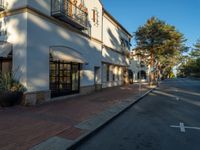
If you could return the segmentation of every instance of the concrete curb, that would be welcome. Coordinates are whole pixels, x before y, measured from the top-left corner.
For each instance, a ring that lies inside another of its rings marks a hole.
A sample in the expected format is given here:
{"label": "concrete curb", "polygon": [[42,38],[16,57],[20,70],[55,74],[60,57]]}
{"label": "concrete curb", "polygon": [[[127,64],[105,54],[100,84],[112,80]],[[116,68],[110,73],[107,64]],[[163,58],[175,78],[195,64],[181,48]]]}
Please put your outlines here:
{"label": "concrete curb", "polygon": [[86,140],[97,132],[101,129],[106,125],[115,119],[120,115],[131,107],[142,99],[154,90],[156,88],[152,88],[152,89],[148,91],[144,94],[138,98],[134,101],[132,102],[127,106],[120,111],[118,112],[113,116],[104,122],[100,125],[93,129],[88,132],[72,142],[66,149],[67,150],[72,150],[74,149]]}

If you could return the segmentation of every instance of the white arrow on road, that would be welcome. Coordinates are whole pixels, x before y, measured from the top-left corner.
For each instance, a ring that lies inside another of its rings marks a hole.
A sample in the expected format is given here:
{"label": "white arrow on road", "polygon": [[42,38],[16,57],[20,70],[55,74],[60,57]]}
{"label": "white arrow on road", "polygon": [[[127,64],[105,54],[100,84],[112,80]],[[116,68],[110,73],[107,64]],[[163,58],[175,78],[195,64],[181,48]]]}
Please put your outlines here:
{"label": "white arrow on road", "polygon": [[184,126],[184,123],[180,123],[180,125],[178,126],[172,125],[169,127],[176,128],[180,128],[181,133],[182,132],[186,132],[185,128],[186,129],[189,129],[200,130],[200,127],[194,127]]}

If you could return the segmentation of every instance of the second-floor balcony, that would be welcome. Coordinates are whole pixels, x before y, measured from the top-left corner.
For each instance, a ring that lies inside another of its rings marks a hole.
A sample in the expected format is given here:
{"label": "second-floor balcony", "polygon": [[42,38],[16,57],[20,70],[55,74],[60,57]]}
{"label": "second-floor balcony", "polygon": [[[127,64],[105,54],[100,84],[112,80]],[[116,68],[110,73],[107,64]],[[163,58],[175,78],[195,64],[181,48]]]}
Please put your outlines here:
{"label": "second-floor balcony", "polygon": [[75,4],[71,2],[68,0],[52,0],[51,3],[51,14],[52,16],[57,18],[77,28],[81,30],[87,29],[87,12],[86,12],[80,8]]}
{"label": "second-floor balcony", "polygon": [[4,11],[5,9],[5,5],[4,0],[0,0],[0,11]]}

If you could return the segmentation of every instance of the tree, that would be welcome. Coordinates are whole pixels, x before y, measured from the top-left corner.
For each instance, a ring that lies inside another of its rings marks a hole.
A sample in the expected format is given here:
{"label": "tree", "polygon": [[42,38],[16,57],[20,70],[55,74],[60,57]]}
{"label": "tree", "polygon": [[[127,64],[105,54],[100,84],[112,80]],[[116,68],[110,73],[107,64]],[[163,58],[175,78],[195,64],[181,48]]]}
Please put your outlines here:
{"label": "tree", "polygon": [[183,34],[178,31],[177,31],[175,27],[168,24],[163,21],[158,19],[154,17],[153,17],[148,20],[147,21],[145,25],[139,27],[137,31],[135,33],[136,46],[135,50],[146,58],[146,63],[150,64],[151,71],[150,76],[150,82],[151,82],[155,81],[155,77],[156,71],[159,68],[162,73],[167,72],[168,76],[170,74],[173,67],[177,62],[180,58],[181,53],[187,50],[184,45],[185,39],[183,35]]}
{"label": "tree", "polygon": [[183,77],[190,77],[188,76],[192,77],[190,76],[195,77],[200,77],[200,58],[196,59],[192,59],[190,58],[187,62],[186,64],[182,64],[179,68],[179,71],[178,76]]}
{"label": "tree", "polygon": [[179,67],[179,71],[178,76],[185,77],[187,76],[200,77],[200,40],[197,40],[196,44],[194,44],[194,48],[192,48],[192,50],[189,54],[188,56],[185,56],[185,60]]}
{"label": "tree", "polygon": [[190,56],[193,58],[200,58],[200,40],[197,40],[196,45],[195,43],[194,47],[190,53]]}

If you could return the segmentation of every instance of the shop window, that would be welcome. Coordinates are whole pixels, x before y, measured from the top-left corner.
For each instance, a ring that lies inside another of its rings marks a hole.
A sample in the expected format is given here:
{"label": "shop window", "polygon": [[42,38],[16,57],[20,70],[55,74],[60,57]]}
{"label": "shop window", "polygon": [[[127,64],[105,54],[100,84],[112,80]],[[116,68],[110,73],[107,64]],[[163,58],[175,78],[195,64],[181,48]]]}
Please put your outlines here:
{"label": "shop window", "polygon": [[113,72],[113,81],[115,81],[115,74]]}
{"label": "shop window", "polygon": [[12,71],[12,60],[9,56],[8,58],[0,58],[0,73],[5,74],[13,72]]}
{"label": "shop window", "polygon": [[50,83],[51,95],[52,97],[56,97],[63,96],[71,94],[78,93],[80,89],[80,65],[79,63],[75,63],[62,61],[58,61],[51,59],[50,62]]}
{"label": "shop window", "polygon": [[115,66],[113,68],[113,81],[118,81],[118,68],[119,67]]}
{"label": "shop window", "polygon": [[115,71],[116,81],[119,81],[119,77],[118,73],[119,71],[119,67],[116,66]]}
{"label": "shop window", "polygon": [[106,70],[107,68],[106,73],[107,77],[105,78],[107,78],[107,82],[109,82],[110,71],[109,67],[110,69],[110,66],[108,64],[107,66]]}
{"label": "shop window", "polygon": [[120,66],[119,71],[119,81],[122,81],[123,74],[122,73],[122,68]]}

